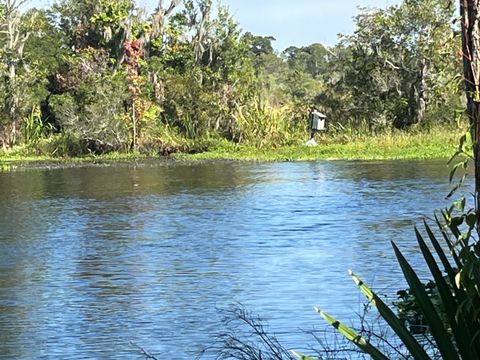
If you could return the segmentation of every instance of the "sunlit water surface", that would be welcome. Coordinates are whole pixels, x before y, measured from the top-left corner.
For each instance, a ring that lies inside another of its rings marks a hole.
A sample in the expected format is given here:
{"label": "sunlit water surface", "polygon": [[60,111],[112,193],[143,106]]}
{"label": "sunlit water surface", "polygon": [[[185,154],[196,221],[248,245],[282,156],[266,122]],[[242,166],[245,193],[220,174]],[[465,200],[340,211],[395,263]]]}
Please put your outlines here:
{"label": "sunlit water surface", "polygon": [[[266,320],[287,348],[303,349],[311,339],[301,331],[324,325],[312,308],[318,305],[345,320],[355,318],[363,300],[347,275],[347,269],[353,269],[378,290],[391,294],[402,285],[389,241],[394,240],[414,264],[420,264],[412,226],[448,203],[443,199],[450,187],[447,182],[448,170],[444,161],[398,161],[394,162],[322,162],[276,163],[211,162],[192,164],[150,162],[56,169],[34,169],[0,174],[0,359],[130,359],[141,358],[132,342],[165,359],[192,359],[214,344],[216,335],[223,330],[222,311],[239,302]],[[201,359],[214,359],[215,351],[207,350]]]}

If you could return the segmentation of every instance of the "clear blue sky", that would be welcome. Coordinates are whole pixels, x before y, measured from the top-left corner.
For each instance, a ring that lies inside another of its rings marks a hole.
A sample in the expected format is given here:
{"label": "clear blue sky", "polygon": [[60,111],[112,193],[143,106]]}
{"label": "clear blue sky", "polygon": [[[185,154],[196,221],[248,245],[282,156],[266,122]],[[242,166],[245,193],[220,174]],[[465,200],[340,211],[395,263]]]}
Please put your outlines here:
{"label": "clear blue sky", "polygon": [[[399,0],[275,0],[221,0],[221,3],[227,6],[244,31],[249,31],[257,35],[270,35],[276,37],[275,49],[282,50],[291,45],[300,46],[318,42],[328,45],[336,44],[338,33],[350,34],[353,30],[353,18],[358,12],[357,6],[381,8],[401,2]],[[151,8],[156,4],[157,0],[137,0],[138,4]],[[51,4],[54,0],[33,0],[33,4]]]}
{"label": "clear blue sky", "polygon": [[337,34],[341,33],[348,34],[354,31],[353,17],[358,13],[358,6],[369,7],[384,7],[401,2],[397,0],[268,0],[223,0],[222,3],[228,6],[234,17],[245,31],[249,31],[257,35],[273,35],[276,39],[275,48],[282,50],[291,45],[299,46],[311,44],[317,42],[333,46],[337,41]]}

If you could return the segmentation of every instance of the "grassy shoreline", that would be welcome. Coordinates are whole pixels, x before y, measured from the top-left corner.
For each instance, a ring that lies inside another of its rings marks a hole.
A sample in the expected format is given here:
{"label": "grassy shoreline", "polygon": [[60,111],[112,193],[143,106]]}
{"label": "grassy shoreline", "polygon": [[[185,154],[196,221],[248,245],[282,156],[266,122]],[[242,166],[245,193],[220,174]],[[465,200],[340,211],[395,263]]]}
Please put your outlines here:
{"label": "grassy shoreline", "polygon": [[435,131],[410,133],[406,132],[400,132],[386,133],[374,136],[361,135],[349,137],[345,135],[337,136],[317,136],[318,147],[308,147],[303,144],[292,146],[286,146],[275,148],[257,148],[253,146],[238,145],[229,143],[222,143],[204,152],[193,154],[174,154],[175,159],[202,160],[208,160],[212,159],[227,160],[274,161],[303,161],[326,160],[385,160],[418,159],[430,159],[449,158],[455,151],[458,146],[460,136],[464,133],[464,130],[456,129],[443,129]]}
{"label": "grassy shoreline", "polygon": [[[233,160],[256,161],[302,161],[325,160],[389,160],[412,159],[430,159],[447,158],[451,156],[458,145],[458,140],[463,130],[449,130],[412,133],[393,133],[374,136],[353,136],[349,138],[345,136],[317,136],[318,147],[308,147],[302,144],[275,148],[258,148],[254,146],[240,145],[223,141],[213,144],[207,151],[195,154],[177,153],[170,155],[168,159],[179,160]],[[93,163],[101,161],[127,161],[166,158],[155,154],[143,154],[136,152],[125,153],[115,152],[98,156],[94,155],[78,157],[57,157],[32,155],[20,148],[14,148],[6,151],[0,151],[0,164],[13,164],[43,162],[60,164],[65,163],[72,164]]]}

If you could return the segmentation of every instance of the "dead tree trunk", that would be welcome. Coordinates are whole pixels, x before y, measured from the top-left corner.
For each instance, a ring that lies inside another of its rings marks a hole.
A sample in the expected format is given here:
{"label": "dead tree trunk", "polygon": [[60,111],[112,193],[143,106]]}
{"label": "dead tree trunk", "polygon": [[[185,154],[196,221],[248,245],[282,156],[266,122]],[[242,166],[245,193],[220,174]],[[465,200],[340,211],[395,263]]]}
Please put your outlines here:
{"label": "dead tree trunk", "polygon": [[[475,167],[475,206],[477,214],[479,214],[480,208],[480,80],[480,0],[460,0],[460,8],[462,20],[462,43],[465,85],[467,101],[467,112],[471,126],[472,136],[474,143],[473,147]],[[477,232],[480,228],[480,216],[477,216]]]}

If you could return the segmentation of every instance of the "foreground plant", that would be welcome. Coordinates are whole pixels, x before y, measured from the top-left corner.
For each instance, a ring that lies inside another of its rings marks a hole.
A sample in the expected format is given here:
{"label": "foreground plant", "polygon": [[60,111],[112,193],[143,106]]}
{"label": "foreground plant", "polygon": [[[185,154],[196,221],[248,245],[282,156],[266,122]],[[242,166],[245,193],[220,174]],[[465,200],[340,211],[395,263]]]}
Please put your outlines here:
{"label": "foreground plant", "polygon": [[[436,285],[441,299],[441,306],[434,305],[417,275],[397,246],[392,243],[400,267],[421,312],[429,328],[429,334],[442,359],[478,359],[480,352],[480,327],[478,305],[480,301],[478,269],[479,260],[478,243],[471,240],[471,233],[475,226],[475,217],[473,213],[452,217],[447,212],[443,212],[444,219],[449,220],[447,227],[451,232],[455,240],[451,241],[444,226],[437,220],[453,258],[453,265],[436,237],[427,223],[424,224],[429,241],[434,250],[430,250],[423,236],[415,229],[417,240],[424,258]],[[356,275],[350,271],[350,275],[372,305],[376,307],[382,317],[395,333],[413,358],[427,360],[432,359],[430,354],[406,326],[404,322],[385,303],[377,294],[373,291]],[[390,359],[371,343],[354,330],[343,324],[320,309],[315,309],[319,314],[349,340],[374,359]],[[458,231],[460,225],[466,225],[467,231],[462,234]],[[438,257],[444,271],[442,271],[433,255]],[[298,354],[299,359],[309,359],[303,355]],[[446,324],[442,319],[446,314]]]}

